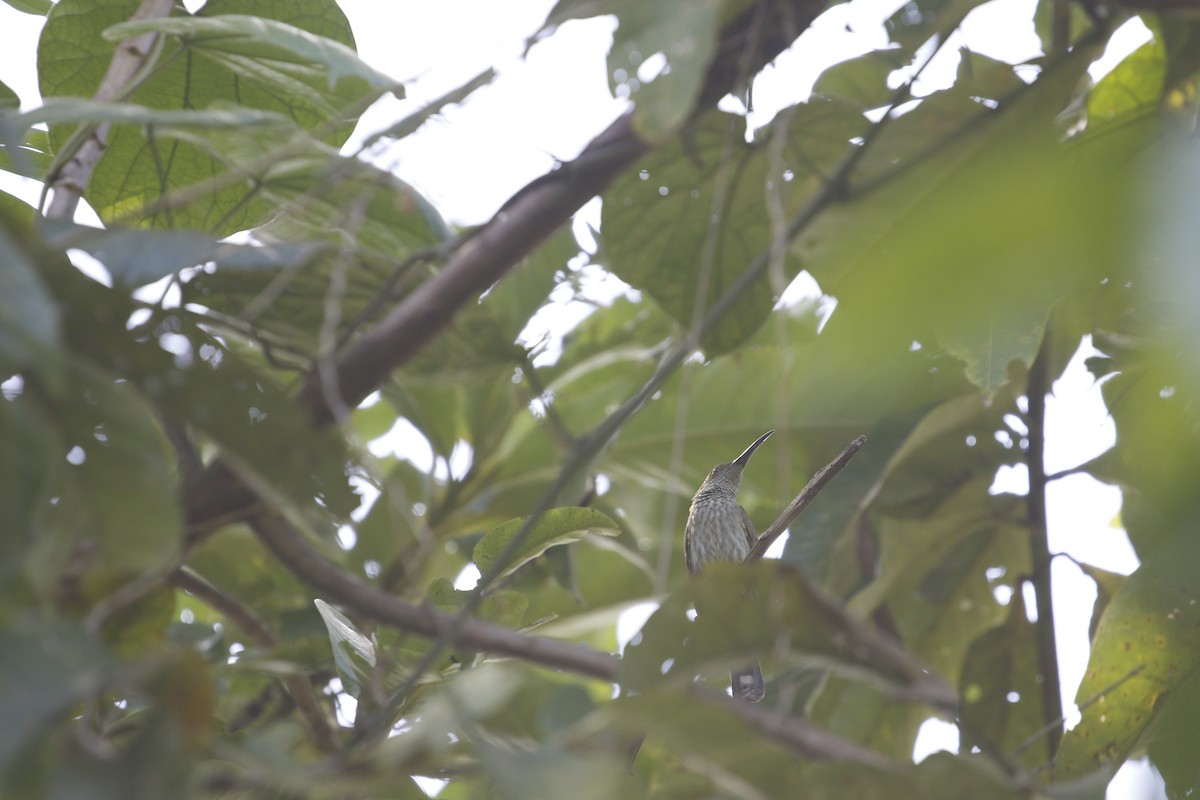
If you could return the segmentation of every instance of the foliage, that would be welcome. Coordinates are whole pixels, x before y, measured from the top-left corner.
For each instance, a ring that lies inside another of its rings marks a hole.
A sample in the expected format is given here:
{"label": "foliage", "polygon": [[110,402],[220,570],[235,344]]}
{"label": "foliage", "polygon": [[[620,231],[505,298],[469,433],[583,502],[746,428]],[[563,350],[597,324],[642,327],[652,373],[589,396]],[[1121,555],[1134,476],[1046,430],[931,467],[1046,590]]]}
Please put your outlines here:
{"label": "foliage", "polygon": [[[1045,34],[1045,57],[1021,69],[964,49],[953,85],[913,101],[895,79],[910,75],[976,4],[970,0],[914,0],[886,23],[894,46],[831,66],[814,88],[753,131],[740,111],[699,105],[728,33],[765,6],[739,0],[559,1],[539,37],[574,19],[613,13],[619,22],[608,69],[647,153],[604,189],[598,253],[583,253],[567,228],[522,250],[503,279],[437,318],[439,332],[335,426],[314,425],[320,385],[351,348],[379,345],[391,312],[488,233],[455,230],[416,188],[342,147],[365,110],[404,87],[358,58],[348,23],[334,0],[209,1],[196,13],[133,21],[134,0],[10,1],[9,6],[46,17],[36,64],[45,105],[24,111],[0,84],[0,168],[54,186],[97,136],[106,142],[83,193],[105,229],[49,218],[5,193],[0,213],[0,797],[424,797],[415,777],[448,780],[439,796],[1097,797],[1126,758],[1148,755],[1176,797],[1197,789],[1192,728],[1200,698],[1197,369],[1195,317],[1196,23],[1144,13],[1154,37],[1092,86],[1087,71],[1127,12],[1072,16],[1072,47]],[[1040,687],[1058,669],[1022,599],[1045,547],[1031,497],[990,492],[998,469],[1041,461],[1039,369],[1053,382],[1086,335],[1103,352],[1089,363],[1118,428],[1117,446],[1079,469],[1124,491],[1123,524],[1143,564],[1126,582],[1088,566],[1100,589],[1078,726],[1059,737]],[[781,565],[722,565],[685,577],[681,533],[689,499],[712,465],[728,460],[768,427],[777,434],[748,469],[738,498],[761,531],[812,474],[861,432],[868,444],[793,526]],[[519,336],[553,293],[584,297],[575,274],[588,259],[637,288],[565,332],[557,358]],[[148,65],[115,97],[97,93],[125,38],[158,34]],[[963,751],[911,763],[917,727],[933,715],[959,720]],[[731,702],[715,689],[750,655],[762,660],[770,685],[761,708]],[[429,444],[429,465],[366,448],[402,420]],[[660,606],[617,661],[616,618],[646,600]],[[823,300],[781,306],[782,289],[803,270],[821,286]],[[104,265],[110,285],[88,278],[70,262],[80,252]],[[408,136],[436,107],[381,134]],[[467,566],[483,574],[477,590],[455,588]],[[666,66],[640,80],[637,67],[658,53]],[[441,102],[465,102],[490,71]],[[151,301],[137,288],[166,279]]]}

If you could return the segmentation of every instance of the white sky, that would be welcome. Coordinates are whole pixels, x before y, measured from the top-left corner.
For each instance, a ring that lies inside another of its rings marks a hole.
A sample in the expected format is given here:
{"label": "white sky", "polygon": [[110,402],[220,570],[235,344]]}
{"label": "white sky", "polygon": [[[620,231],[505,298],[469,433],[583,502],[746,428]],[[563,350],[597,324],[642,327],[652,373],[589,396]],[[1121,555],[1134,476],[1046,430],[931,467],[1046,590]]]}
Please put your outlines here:
{"label": "white sky", "polygon": [[[554,0],[444,0],[434,3],[339,0],[353,27],[361,56],[373,66],[407,83],[408,99],[382,101],[369,111],[351,143],[391,124],[492,65],[500,73],[496,81],[380,155],[380,163],[420,189],[457,225],[484,222],[512,193],[562,159],[570,159],[627,106],[609,94],[604,60],[615,24],[608,18],[571,22],[521,58],[527,38],[539,28]],[[887,44],[880,25],[901,3],[890,0],[859,0],[832,8],[756,82],[754,125],[763,124],[778,107],[806,97],[823,67]],[[1052,483],[1047,497],[1052,549],[1116,572],[1129,573],[1138,563],[1118,522],[1120,492],[1083,475]],[[1096,385],[1083,367],[1084,348],[1058,382],[1047,408],[1047,470],[1051,473],[1077,465],[1113,446],[1115,432]],[[972,13],[951,44],[927,70],[916,93],[921,95],[950,83],[957,60],[957,44],[990,56],[1014,62],[1038,55],[1040,46],[1029,21],[1036,0],[996,0]],[[1064,701],[1069,709],[1087,663],[1087,625],[1095,594],[1094,584],[1068,559],[1054,561],[1053,574]],[[36,104],[35,48],[41,20],[0,5],[0,79],[17,91],[26,107]],[[1109,790],[1109,798],[1163,796],[1148,766],[1127,767]],[[1147,37],[1141,23],[1123,28],[1093,76],[1104,72]],[[953,745],[958,735],[944,723],[929,723],[917,744],[917,757]],[[537,324],[559,335],[585,312],[566,303],[538,317]],[[427,445],[410,435],[386,443],[426,469],[432,466]],[[992,490],[1023,492],[1028,483],[1024,470],[1004,470]],[[627,613],[618,629],[623,643],[639,628],[649,608]],[[0,187],[35,202],[36,186],[0,175]],[[597,295],[609,298],[626,288],[618,280],[596,276],[590,283]],[[598,203],[591,203],[583,217],[598,225]]]}

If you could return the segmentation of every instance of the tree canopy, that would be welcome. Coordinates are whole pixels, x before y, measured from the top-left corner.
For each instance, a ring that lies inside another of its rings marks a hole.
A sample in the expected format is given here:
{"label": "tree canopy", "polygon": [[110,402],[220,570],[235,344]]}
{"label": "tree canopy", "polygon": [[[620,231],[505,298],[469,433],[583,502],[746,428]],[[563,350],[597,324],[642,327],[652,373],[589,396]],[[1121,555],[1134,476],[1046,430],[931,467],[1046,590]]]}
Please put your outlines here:
{"label": "tree canopy", "polygon": [[[608,71],[630,108],[571,160],[522,187],[485,225],[458,229],[415,187],[370,159],[372,144],[402,139],[494,80],[490,70],[353,148],[344,146],[367,109],[405,86],[362,60],[336,0],[209,0],[192,13],[168,0],[6,0],[16,10],[46,16],[35,66],[43,104],[27,109],[0,83],[0,168],[44,186],[38,206],[0,194],[0,798],[423,798],[436,778],[440,797],[1100,797],[1125,761],[1147,756],[1174,798],[1200,787],[1192,726],[1200,711],[1200,520],[1200,330],[1196,327],[1198,22],[1175,2],[1039,2],[1034,20],[1044,56],[1012,65],[963,48],[952,86],[916,97],[912,83],[979,1],[912,0],[885,23],[890,46],[837,64],[762,126],[750,127],[754,80],[828,8],[811,0],[559,0],[530,47],[575,18],[615,16]],[[1046,396],[1084,340],[1118,434],[1115,447],[1072,469],[1122,490],[1121,520],[1141,564],[1128,578],[1082,564],[1098,587],[1077,725],[1065,731],[1055,637],[1046,508]],[[761,531],[814,474],[861,434],[867,441],[794,522],[781,559],[684,572],[683,526],[691,496],[713,465],[728,461],[769,427],[777,431],[747,471],[738,498]],[[560,352],[520,336],[553,293],[588,300],[583,265],[634,287],[563,333]],[[1095,82],[1087,74],[1118,28],[1138,17],[1151,38]],[[763,662],[768,696],[755,706],[724,694],[728,672],[753,656]],[[961,747],[913,763],[916,731],[931,717],[957,724]],[[431,465],[368,447],[402,423],[432,449]],[[575,240],[571,215],[597,195],[603,206],[594,249]],[[616,620],[640,602],[658,607],[620,653]],[[1027,494],[990,492],[998,469],[1024,465]],[[821,298],[780,303],[785,288],[804,271]],[[104,267],[105,281],[76,268],[83,254]],[[636,68],[657,55],[665,66],[644,82]],[[455,587],[470,565],[481,575],[473,590]],[[74,221],[83,200],[104,227]]]}

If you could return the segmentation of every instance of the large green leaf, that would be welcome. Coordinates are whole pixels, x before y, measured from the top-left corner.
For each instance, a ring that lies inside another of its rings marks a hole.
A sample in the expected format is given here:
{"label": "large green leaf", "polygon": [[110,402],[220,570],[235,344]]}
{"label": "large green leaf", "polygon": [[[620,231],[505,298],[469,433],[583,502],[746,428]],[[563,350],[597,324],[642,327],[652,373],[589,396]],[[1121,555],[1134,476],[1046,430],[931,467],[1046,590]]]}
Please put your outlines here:
{"label": "large green leaf", "polygon": [[[325,325],[331,296],[341,296],[337,329],[341,330],[373,308],[372,320],[389,307],[383,300],[405,294],[426,271],[424,263],[405,261],[405,257],[450,238],[450,230],[428,200],[406,182],[371,164],[332,153],[310,140],[301,152],[281,163],[274,163],[255,192],[277,210],[271,221],[255,230],[255,239],[267,245],[299,245],[316,242],[326,243],[310,260],[281,264],[279,271],[243,268],[231,263],[213,273],[198,274],[184,286],[184,298],[227,315],[250,319],[258,327],[299,344],[314,347],[320,330]],[[188,140],[234,170],[242,160],[269,158],[272,141],[235,129],[216,136]],[[344,285],[335,290],[334,271],[344,277]]]}
{"label": "large green leaf", "polygon": [[801,564],[817,578],[828,583],[838,597],[861,588],[862,582],[872,577],[874,565],[861,566],[864,537],[877,538],[872,526],[861,524],[862,515],[874,505],[906,513],[933,508],[963,484],[980,475],[993,475],[999,466],[1020,457],[999,445],[993,434],[1008,406],[998,402],[989,408],[975,392],[951,398],[927,410],[886,416],[867,430],[868,444],[830,486],[823,490],[792,531],[784,558]]}
{"label": "large green leaf", "polygon": [[111,290],[89,281],[68,267],[56,282],[56,293],[80,311],[66,319],[66,338],[72,350],[88,362],[129,383],[118,384],[113,391],[128,391],[131,385],[140,392],[139,399],[167,419],[210,437],[237,465],[307,509],[315,497],[330,514],[343,519],[359,502],[348,486],[346,442],[334,432],[313,430],[310,419],[266,370],[202,327],[202,320],[190,312],[177,309],[155,311],[131,332],[127,323],[136,307],[124,289]]}
{"label": "large green leaf", "polygon": [[[1076,700],[1081,704],[1099,694],[1102,698],[1082,711],[1082,721],[1064,736],[1055,763],[1055,776],[1066,780],[1105,764],[1116,764],[1128,757],[1151,723],[1163,714],[1167,721],[1165,728],[1156,729],[1159,737],[1191,736],[1190,721],[1186,730],[1179,728],[1180,717],[1190,719],[1190,713],[1169,715],[1167,710],[1179,699],[1181,709],[1195,709],[1195,677],[1200,667],[1200,603],[1196,603],[1197,589],[1196,564],[1200,562],[1200,539],[1189,530],[1181,533],[1150,553],[1108,605],[1097,629],[1088,666]],[[1163,753],[1176,746],[1165,740],[1162,744]]]}
{"label": "large green leaf", "polygon": [[699,675],[715,674],[722,688],[727,685],[728,671],[753,656],[772,657],[774,663],[793,666],[831,665],[834,671],[853,676],[856,681],[905,680],[904,676],[889,675],[888,666],[872,663],[863,649],[849,638],[835,615],[795,569],[768,563],[750,565],[720,563],[707,566],[702,574],[691,578],[667,598],[642,629],[640,636],[628,645],[620,666],[619,681],[627,691],[642,692],[658,686],[687,686]]}
{"label": "large green leaf", "polygon": [[9,6],[19,11],[33,15],[44,16],[52,9],[53,5],[52,0],[4,0]]}
{"label": "large green leaf", "polygon": [[[307,43],[299,49],[285,50],[289,58],[279,59],[279,41],[236,54],[206,46],[204,40],[168,41],[151,73],[129,98],[132,102],[158,109],[196,109],[224,102],[283,114],[307,131],[320,130],[325,141],[339,144],[349,133],[353,122],[342,117],[345,108],[365,97],[369,84],[361,77],[341,79],[331,88],[330,79],[351,69],[344,48],[354,46],[348,23],[333,0],[305,0],[299,3],[261,5],[240,0],[214,0],[204,5],[198,16],[207,19],[247,11],[272,20],[257,27],[266,39]],[[120,124],[110,131],[105,152],[92,175],[86,198],[106,221],[151,206],[168,190],[205,183],[224,172],[222,164],[185,142],[158,139],[151,131]],[[92,97],[107,68],[115,43],[101,36],[106,29],[131,17],[138,4],[132,0],[63,0],[49,16],[40,41],[38,71],[42,96]],[[273,210],[247,181],[237,181],[185,206],[153,211],[143,220],[157,226],[202,228],[222,235],[251,226],[267,218]],[[61,153],[75,126],[51,126],[51,140]],[[275,23],[283,23],[332,43],[317,49],[320,40],[292,30],[285,36]]]}
{"label": "large green leaf", "polygon": [[64,222],[47,222],[43,228],[50,244],[82,250],[102,263],[116,282],[128,287],[138,287],[184,270],[211,262],[228,269],[279,269],[285,266],[308,261],[321,247],[314,243],[286,244],[242,245],[219,241],[211,236],[195,231],[152,231],[122,228],[97,229]]}
{"label": "large green leaf", "polygon": [[[1126,211],[1128,171],[1112,169],[1113,150],[1059,145],[1053,117],[1065,107],[1086,64],[1083,53],[1050,67],[1034,85],[1004,99],[992,113],[973,100],[973,83],[960,75],[960,85],[948,97],[960,111],[953,130],[961,129],[930,157],[928,132],[921,150],[894,149],[888,140],[893,131],[906,143],[922,121],[922,108],[939,100],[929,97],[915,111],[885,126],[871,149],[879,148],[879,160],[865,160],[860,179],[870,189],[824,214],[798,238],[793,248],[826,291],[838,296],[839,304],[828,331],[840,330],[857,349],[875,348],[881,335],[925,347],[936,342],[963,362],[968,377],[990,397],[1007,380],[1010,362],[1031,363],[1053,304],[1073,289],[1122,269],[1125,228],[1117,222]],[[998,87],[1015,81],[1009,68],[994,64],[970,73],[974,80]],[[896,176],[876,185],[881,174]]]}
{"label": "large green leaf", "polygon": [[[1029,770],[1049,764],[1052,754],[1047,752],[1048,734],[1036,739],[1045,726],[1042,696],[1041,671],[1035,625],[1029,621],[1021,591],[1012,596],[1006,623],[976,638],[964,660],[960,684],[962,700],[961,716],[967,724],[963,749],[976,745],[997,747],[1002,752],[1015,755]],[[986,742],[976,742],[975,735],[988,737]],[[1016,753],[1021,746],[1027,747],[1022,753]]]}
{"label": "large green leaf", "polygon": [[[862,134],[866,123],[858,110],[842,102],[818,99],[781,114],[770,126],[755,133],[755,143],[746,144],[744,118],[714,110],[699,117],[681,138],[654,151],[603,194],[602,228],[606,266],[627,282],[647,292],[684,327],[691,327],[700,311],[709,310],[768,243],[773,231],[769,206],[777,204],[790,216],[821,187],[825,177],[852,146],[849,139]],[[701,339],[705,350],[713,355],[733,349],[757,331],[774,304],[775,292],[766,276],[755,282],[718,325]],[[785,263],[785,278],[793,277],[799,266],[793,260]],[[782,146],[776,154],[772,138],[783,136]]]}
{"label": "large green leaf", "polygon": [[38,519],[48,510],[55,485],[53,475],[60,462],[64,450],[58,431],[42,411],[27,400],[6,398],[0,402],[0,471],[4,478],[0,483],[0,530],[7,532],[0,539],[0,594],[22,585],[23,559],[27,548],[36,541],[39,528]]}
{"label": "large green leaf", "polygon": [[59,432],[59,440],[66,449],[52,469],[54,498],[45,498],[50,506],[38,515],[39,534],[27,567],[32,582],[49,594],[78,547],[86,547],[91,554],[79,589],[83,599],[94,600],[113,585],[160,566],[181,546],[182,516],[175,498],[177,486],[173,454],[147,402],[128,383],[113,383],[110,375],[78,362],[71,367],[64,393],[46,410]]}
{"label": "large green leaf", "polygon": [[33,234],[19,226],[13,216],[7,210],[1,213],[3,224],[0,228],[0,293],[0,369],[15,371],[38,362],[45,364],[48,355],[60,340],[60,310],[44,281],[38,256],[29,248]]}
{"label": "large green leaf", "polygon": [[[118,670],[115,659],[76,627],[57,622],[34,624],[31,619],[26,624],[11,626],[0,632],[0,674],[5,677],[0,683],[0,774],[8,772],[11,762],[44,734],[43,727],[70,712],[75,705],[96,690]],[[27,762],[23,768],[35,766]]]}
{"label": "large green leaf", "polygon": [[[980,634],[1000,624],[1009,613],[994,597],[995,588],[1002,585],[1012,590],[1028,568],[1027,535],[1010,520],[1017,498],[991,497],[985,491],[993,476],[985,474],[966,484],[928,515],[909,519],[880,517],[872,519],[880,547],[879,574],[850,600],[849,609],[862,618],[885,612],[887,627],[938,674],[957,682],[969,644]],[[929,713],[918,706],[888,702],[859,684],[837,677],[823,688],[811,707],[811,719],[837,732],[899,758],[911,752],[917,729]]]}
{"label": "large green leaf", "polygon": [[1134,120],[1151,115],[1156,112],[1157,102],[1163,89],[1167,68],[1167,54],[1161,38],[1156,38],[1137,49],[1100,80],[1087,97],[1088,136],[1110,134],[1117,128],[1130,125]]}
{"label": "large green leaf", "polygon": [[[111,42],[118,42],[147,33],[164,33],[178,38],[194,50],[244,76],[281,89],[307,89],[303,81],[297,82],[297,74],[316,66],[323,67],[328,76],[328,86],[332,91],[343,78],[358,78],[375,88],[403,93],[400,84],[359,59],[352,48],[339,42],[274,19],[236,14],[215,16],[138,20],[112,25],[102,35]],[[313,92],[308,99],[317,105],[322,101],[321,93]],[[331,115],[338,113],[337,107],[327,107],[325,111]]]}

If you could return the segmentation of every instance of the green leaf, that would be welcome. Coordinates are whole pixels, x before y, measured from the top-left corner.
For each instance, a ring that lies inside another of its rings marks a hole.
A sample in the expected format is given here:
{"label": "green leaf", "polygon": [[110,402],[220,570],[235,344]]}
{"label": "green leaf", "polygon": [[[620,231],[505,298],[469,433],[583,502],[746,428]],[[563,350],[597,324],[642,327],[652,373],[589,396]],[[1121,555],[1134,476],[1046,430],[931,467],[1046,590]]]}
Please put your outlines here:
{"label": "green leaf", "polygon": [[19,582],[23,572],[23,561],[26,551],[34,542],[39,529],[38,520],[50,503],[53,470],[59,462],[63,448],[57,431],[40,408],[24,396],[11,400],[0,400],[0,430],[5,432],[0,438],[0,474],[6,477],[0,484],[0,529],[7,533],[0,538],[0,597]]}
{"label": "green leaf", "polygon": [[[864,577],[860,562],[864,537],[878,538],[872,525],[863,525],[860,518],[875,504],[884,508],[933,509],[963,484],[980,475],[993,476],[998,467],[1019,457],[1003,448],[992,435],[1003,413],[1016,407],[998,401],[988,407],[975,391],[915,412],[886,416],[867,430],[868,444],[830,486],[822,491],[793,530],[784,555],[786,560],[803,565],[810,574],[827,584],[838,597],[860,588]],[[963,446],[973,436],[975,446]]]}
{"label": "green leaf", "polygon": [[890,40],[900,46],[900,51],[911,56],[923,44],[937,34],[948,35],[974,7],[982,4],[983,0],[922,0],[922,2],[908,2],[883,23]]}
{"label": "green leaf", "polygon": [[1138,555],[1143,558],[1180,532],[1194,526],[1196,510],[1194,485],[1190,478],[1200,467],[1200,451],[1197,447],[1197,392],[1193,362],[1173,343],[1171,337],[1148,342],[1120,355],[1115,364],[1121,370],[1102,384],[1103,397],[1119,433],[1115,447],[1092,464],[1103,477],[1123,486],[1122,522]]}
{"label": "green leaf", "polygon": [[[903,171],[876,161],[864,166],[894,177],[821,215],[792,245],[823,288],[840,301],[826,332],[842,331],[856,352],[874,351],[883,336],[925,347],[935,341],[964,361],[967,376],[991,396],[1006,379],[1009,362],[1031,362],[1051,307],[1075,286],[1088,285],[1124,268],[1117,256],[1129,243],[1123,241],[1131,171],[1112,168],[1113,161],[1131,160],[1137,144],[1061,146],[1051,121],[1066,104],[1086,63],[1086,54],[1079,53],[1047,70],[1035,83],[939,147],[936,158],[919,158]],[[886,146],[891,122],[878,137]]]}
{"label": "green leaf", "polygon": [[141,286],[188,268],[213,262],[223,268],[248,270],[257,269],[278,269],[308,261],[322,247],[316,243],[245,245],[223,242],[197,231],[152,231],[122,228],[97,229],[62,221],[48,221],[42,225],[50,245],[83,250],[103,264],[117,283],[129,287]]}
{"label": "green leaf", "polygon": [[238,126],[277,125],[286,119],[277,112],[238,107],[195,109],[160,109],[128,103],[107,103],[85,98],[50,97],[41,105],[12,118],[6,124],[17,130],[29,128],[41,124],[54,126],[66,123],[108,123],[181,128],[210,129],[221,129]]}
{"label": "green leaf", "polygon": [[1161,38],[1156,38],[1138,48],[1101,79],[1089,93],[1087,99],[1088,135],[1098,135],[1130,124],[1134,119],[1156,114],[1167,71],[1167,54]]}
{"label": "green leaf", "polygon": [[32,238],[29,227],[21,227],[13,215],[3,210],[0,228],[0,275],[0,369],[12,372],[44,361],[60,342],[60,310],[44,281],[37,257],[29,248]]}
{"label": "green leaf", "polygon": [[17,11],[33,15],[41,16],[45,16],[50,12],[54,5],[52,0],[4,0],[5,3]]}
{"label": "green leaf", "polygon": [[[962,749],[967,750],[978,744],[995,746],[1005,753],[1014,753],[1045,726],[1041,685],[1037,679],[1041,673],[1035,624],[1029,622],[1021,591],[1013,594],[1006,623],[985,633],[973,642],[964,659],[960,683],[962,702],[960,713],[969,726],[964,726]],[[1016,756],[1025,767],[1032,770],[1050,762],[1052,754],[1047,752],[1048,736]],[[977,732],[987,737],[988,741],[977,743],[972,734]]]}
{"label": "green leaf", "polygon": [[63,623],[44,620],[37,624],[31,619],[24,624],[6,626],[0,633],[0,673],[6,677],[0,684],[0,771],[7,772],[11,762],[29,748],[43,733],[42,727],[71,711],[75,704],[99,689],[118,670],[116,660],[91,637],[86,636],[78,628]]}
{"label": "green leaf", "polygon": [[617,525],[605,515],[593,509],[569,507],[552,509],[541,515],[533,525],[526,530],[528,518],[510,520],[487,533],[475,546],[471,556],[482,573],[487,574],[495,567],[497,558],[522,531],[527,531],[508,558],[502,574],[507,574],[544,553],[548,548],[578,541],[588,533],[609,536],[617,534]]}
{"label": "green leaf", "polygon": [[[879,576],[850,600],[849,609],[858,616],[878,619],[882,612],[894,634],[937,674],[957,683],[969,645],[976,637],[1004,622],[1009,611],[996,600],[993,590],[1002,585],[1015,592],[1020,576],[1028,573],[1028,535],[1024,528],[1005,518],[1019,511],[1018,498],[989,497],[986,491],[991,475],[970,482],[928,518],[880,519],[877,524],[881,550]],[[916,732],[928,713],[921,708],[889,702],[868,687],[843,677],[830,681],[810,706],[810,717],[815,723],[898,758],[911,754]]]}
{"label": "green leaf", "polygon": [[308,417],[269,373],[255,365],[262,361],[241,356],[235,345],[217,338],[203,328],[204,318],[179,308],[156,311],[131,334],[126,324],[134,307],[125,290],[108,290],[72,271],[59,280],[55,290],[69,295],[75,307],[88,310],[69,317],[67,337],[72,349],[138,388],[157,411],[178,424],[188,425],[222,447],[224,456],[245,473],[307,509],[315,497],[334,519],[344,519],[360,502],[348,486],[346,440],[331,430],[314,430]]}
{"label": "green leaf", "polygon": [[824,599],[817,597],[812,585],[793,568],[768,562],[752,564],[713,563],[672,592],[642,628],[641,636],[627,647],[620,666],[619,681],[625,690],[643,692],[659,686],[687,686],[699,675],[710,676],[723,688],[728,685],[728,671],[752,657],[770,657],[775,665],[810,667],[816,664],[850,676],[853,680],[870,682],[889,677],[885,668],[865,661],[828,611]]}
{"label": "green leaf", "polygon": [[[480,604],[476,615],[481,619],[511,628],[520,628],[529,604],[529,599],[523,592],[510,590],[493,591],[486,595]],[[474,592],[455,589],[451,580],[444,578],[438,578],[431,583],[426,592],[426,602],[435,607],[450,612],[458,612]]]}
{"label": "green leaf", "polygon": [[[623,696],[610,704],[597,715],[628,735],[646,737],[645,752],[639,754],[631,769],[641,772],[653,749],[662,748],[683,762],[704,765],[697,772],[707,780],[698,780],[684,796],[723,796],[810,797],[799,759],[776,738],[764,736],[727,709],[668,691],[652,691],[633,696]],[[709,782],[721,791],[715,791],[705,786]],[[678,772],[676,766],[667,772]]]}
{"label": "green leaf", "polygon": [[[511,368],[525,364],[526,351],[515,342],[531,318],[547,301],[556,284],[556,276],[568,272],[568,262],[581,251],[568,225],[564,225],[528,257],[507,273],[476,303],[469,304],[456,315],[450,328],[424,349],[404,368],[405,373],[449,379],[470,380],[478,376],[480,370],[489,366],[504,367],[509,375]],[[492,421],[482,430],[471,424],[472,433],[500,432],[501,428]],[[471,440],[477,451],[477,458],[485,455],[478,452],[484,443],[482,436],[473,436]]]}
{"label": "green leaf", "polygon": [[[785,215],[794,213],[823,185],[825,178],[867,126],[859,111],[845,104],[819,99],[782,112],[768,127],[756,132],[754,144],[744,143],[744,118],[716,111],[703,114],[688,129],[686,136],[651,153],[603,194],[602,229],[606,266],[627,282],[651,295],[681,326],[692,327],[701,310],[710,309],[767,246],[772,235],[770,203],[778,203]],[[765,320],[783,286],[773,286],[766,276],[757,280],[701,342],[709,356],[729,351],[747,340]],[[784,280],[794,276],[800,265],[792,259],[784,263]],[[772,153],[775,136],[784,137],[780,153]]]}
{"label": "green leaf", "polygon": [[[293,245],[321,242],[328,243],[309,263],[294,262],[281,272],[228,268],[197,275],[183,287],[185,301],[198,303],[228,315],[253,318],[256,326],[313,348],[325,319],[333,271],[341,271],[345,278],[340,315],[342,329],[366,310],[382,291],[396,291],[397,281],[408,287],[418,263],[405,263],[404,258],[448,239],[452,232],[431,203],[413,187],[382,169],[359,160],[329,153],[311,141],[303,153],[271,167],[269,176],[255,190],[258,197],[269,202],[276,211],[271,221],[255,230],[255,238],[264,244]],[[258,158],[269,155],[270,143],[254,136],[252,132],[233,130],[221,136],[190,141],[235,170],[243,156]],[[264,307],[263,297],[274,299]],[[377,318],[386,307],[369,318]]]}
{"label": "green leaf", "polygon": [[887,86],[887,78],[894,71],[904,65],[904,59],[898,50],[875,50],[829,67],[818,78],[813,87],[813,94],[849,103],[864,111],[886,105],[895,91]]}
{"label": "green leaf", "polygon": [[934,798],[938,797],[973,798],[977,800],[1017,800],[1028,796],[1028,787],[1020,785],[1018,779],[1006,778],[991,761],[979,756],[962,756],[944,752],[936,752],[915,765],[907,764],[903,767],[880,770],[853,763],[848,760],[815,762],[807,771],[805,782],[806,790],[814,797],[826,798],[853,797],[863,800],[888,800],[892,798]]}
{"label": "green leaf", "polygon": [[[618,26],[607,61],[610,84],[617,97],[630,97],[636,105],[633,120],[635,131],[651,142],[664,142],[685,122],[693,110],[714,55],[721,23],[741,4],[727,0],[658,0],[654,2],[631,2],[627,0],[561,0],[550,13],[540,35],[571,19],[613,14],[618,18]],[[666,58],[666,67],[647,84],[638,80],[637,73],[642,63],[656,55]]]}
{"label": "green leaf", "polygon": [[1118,593],[1128,580],[1128,576],[1102,569],[1093,565],[1082,563],[1078,563],[1079,568],[1095,582],[1097,594],[1093,607],[1092,617],[1089,625],[1088,636],[1089,640],[1094,639],[1098,627],[1109,604]]}
{"label": "green leaf", "polygon": [[1083,774],[1099,765],[1120,763],[1128,757],[1139,738],[1176,691],[1184,687],[1200,669],[1200,604],[1196,600],[1196,564],[1200,562],[1200,539],[1188,529],[1150,553],[1109,604],[1097,629],[1089,664],[1076,699],[1081,704],[1103,692],[1103,700],[1082,710],[1082,721],[1064,736],[1055,764],[1056,776],[1067,779]]}
{"label": "green leaf", "polygon": [[20,97],[6,84],[0,81],[0,112],[12,110],[19,108],[20,104]]}
{"label": "green leaf", "polygon": [[19,135],[11,123],[17,116],[0,113],[0,169],[25,177],[40,181],[44,179],[52,160],[49,150],[48,136],[46,130],[32,129],[25,130],[23,135]]}
{"label": "green leaf", "polygon": [[158,425],[153,410],[129,383],[113,383],[110,375],[76,361],[68,375],[69,385],[51,412],[64,451],[52,470],[56,500],[40,517],[40,533],[29,566],[44,592],[51,592],[61,570],[66,569],[73,550],[85,541],[91,555],[81,588],[84,599],[95,599],[118,583],[160,566],[181,546],[182,514],[175,497],[177,490],[174,456]]}
{"label": "green leaf", "polygon": [[353,698],[359,698],[363,688],[374,680],[373,670],[376,665],[376,645],[372,638],[366,636],[340,611],[318,598],[313,601],[327,629],[336,667],[345,689]]}
{"label": "green leaf", "polygon": [[989,310],[982,319],[971,320],[957,319],[939,327],[935,335],[945,350],[963,362],[965,377],[982,390],[985,401],[990,401],[1010,377],[1010,365],[1015,361],[1027,367],[1031,365],[1039,350],[1051,311],[1057,301],[1069,291],[1071,285],[1065,279],[1056,283],[1051,281],[1039,286],[1031,287],[1024,304],[1015,304],[999,313]]}
{"label": "green leaf", "polygon": [[[157,65],[128,99],[133,104],[162,110],[203,109],[222,103],[281,114],[302,131],[318,131],[327,144],[339,146],[350,133],[354,122],[343,115],[348,106],[362,102],[370,87],[361,77],[348,77],[329,88],[331,74],[324,63],[308,61],[288,51],[274,51],[278,60],[211,49],[202,41],[195,44],[167,40]],[[254,182],[240,178],[221,188],[203,191],[187,205],[157,209],[156,203],[166,191],[195,186],[208,188],[224,171],[223,162],[185,142],[160,139],[155,131],[119,124],[110,129],[106,149],[89,182],[86,198],[106,222],[145,209],[151,212],[143,220],[158,227],[188,227],[209,230],[221,236],[256,225],[273,215],[274,207],[258,195]],[[52,11],[43,30],[38,51],[38,72],[42,97],[93,97],[109,64],[115,44],[101,37],[103,30],[131,18],[138,4],[132,0],[61,0]],[[307,0],[301,3],[263,5],[242,0],[209,0],[197,15],[206,20],[226,14],[255,13],[349,47],[354,46],[348,23],[333,0]],[[71,124],[51,125],[50,137],[60,158],[75,146],[67,138],[82,132]],[[267,138],[273,148],[289,140]],[[331,59],[336,57],[332,46],[323,52]],[[350,68],[338,59],[339,71]]]}
{"label": "green leaf", "polygon": [[1195,757],[1195,721],[1200,713],[1200,671],[1194,671],[1188,678],[1170,691],[1158,707],[1155,716],[1142,737],[1150,759],[1162,777],[1165,784],[1168,797],[1186,797],[1192,794],[1200,783],[1200,766]]}
{"label": "green leaf", "polygon": [[364,80],[372,87],[392,92],[402,99],[403,89],[399,83],[363,62],[349,46],[274,19],[236,14],[216,16],[136,20],[116,24],[103,31],[104,38],[115,43],[147,33],[163,33],[179,37],[193,50],[214,59],[249,78],[278,84],[280,88],[295,85],[284,64],[299,66],[322,65],[327,72],[329,89],[334,90],[343,78],[354,77]]}

